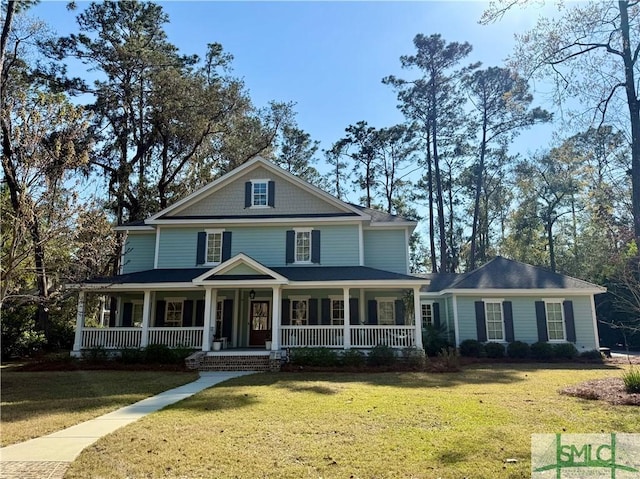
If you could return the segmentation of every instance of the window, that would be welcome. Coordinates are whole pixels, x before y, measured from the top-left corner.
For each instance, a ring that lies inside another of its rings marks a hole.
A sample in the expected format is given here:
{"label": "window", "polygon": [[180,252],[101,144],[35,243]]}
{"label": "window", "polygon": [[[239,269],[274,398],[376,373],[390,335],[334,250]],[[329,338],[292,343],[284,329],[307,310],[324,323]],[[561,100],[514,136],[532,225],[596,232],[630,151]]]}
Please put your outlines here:
{"label": "window", "polygon": [[562,300],[556,301],[545,301],[546,321],[547,322],[548,336],[549,341],[565,341],[565,336],[564,319],[563,315]]}
{"label": "window", "polygon": [[252,199],[251,206],[268,206],[268,180],[253,180],[252,183]]}
{"label": "window", "polygon": [[183,313],[183,300],[173,300],[167,299],[166,303],[165,326],[178,327],[182,325]]}
{"label": "window", "polygon": [[487,335],[487,341],[504,341],[505,337],[504,333],[504,329],[502,305],[502,300],[488,300],[484,300],[485,306],[485,312]]}
{"label": "window", "polygon": [[331,299],[331,325],[343,325],[344,323],[345,314],[344,303],[344,299]]}
{"label": "window", "polygon": [[433,315],[433,307],[431,303],[421,303],[421,307],[422,329],[425,329],[430,326],[434,326]]}
{"label": "window", "polygon": [[223,235],[222,231],[206,231],[207,235],[206,252],[206,264],[216,264],[220,263],[222,259],[222,255]]}
{"label": "window", "polygon": [[302,230],[300,231],[296,230],[295,243],[295,263],[306,263],[311,262],[311,230]]}
{"label": "window", "polygon": [[383,325],[395,325],[395,299],[377,298],[378,318],[378,324]]}
{"label": "window", "polygon": [[308,299],[295,299],[291,298],[291,325],[308,325]]}
{"label": "window", "polygon": [[143,319],[143,302],[135,299],[132,303],[132,327],[141,327]]}

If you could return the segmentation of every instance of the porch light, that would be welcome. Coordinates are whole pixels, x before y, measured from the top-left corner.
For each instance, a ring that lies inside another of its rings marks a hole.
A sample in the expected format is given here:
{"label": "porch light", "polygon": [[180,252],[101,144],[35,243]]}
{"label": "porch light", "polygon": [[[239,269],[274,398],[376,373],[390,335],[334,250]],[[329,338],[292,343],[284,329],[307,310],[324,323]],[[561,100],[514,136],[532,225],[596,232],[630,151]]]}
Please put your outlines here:
{"label": "porch light", "polygon": [[251,300],[255,299],[256,294],[255,290],[252,289],[249,294]]}

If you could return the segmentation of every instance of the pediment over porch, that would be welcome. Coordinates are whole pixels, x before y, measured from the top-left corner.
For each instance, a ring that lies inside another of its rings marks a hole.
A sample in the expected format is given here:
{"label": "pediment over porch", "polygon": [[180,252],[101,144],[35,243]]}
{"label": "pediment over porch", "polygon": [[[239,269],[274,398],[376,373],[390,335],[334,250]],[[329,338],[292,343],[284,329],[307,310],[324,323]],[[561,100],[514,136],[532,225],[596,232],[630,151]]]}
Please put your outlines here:
{"label": "pediment over porch", "polygon": [[269,284],[284,284],[288,283],[288,279],[280,274],[248,256],[242,253],[235,256],[200,275],[191,281],[196,285],[207,285],[219,282],[238,281],[263,281]]}

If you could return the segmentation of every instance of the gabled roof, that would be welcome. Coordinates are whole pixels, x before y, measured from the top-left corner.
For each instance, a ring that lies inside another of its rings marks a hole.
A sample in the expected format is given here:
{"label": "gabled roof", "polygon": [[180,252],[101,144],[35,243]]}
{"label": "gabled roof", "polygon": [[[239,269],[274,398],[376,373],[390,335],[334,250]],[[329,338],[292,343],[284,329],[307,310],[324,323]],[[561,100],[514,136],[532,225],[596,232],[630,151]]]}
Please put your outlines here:
{"label": "gabled roof", "polygon": [[271,162],[261,157],[257,156],[235,169],[187,196],[181,200],[155,214],[146,220],[147,225],[161,219],[168,219],[170,214],[176,214],[188,206],[193,204],[218,190],[231,182],[236,178],[256,168],[261,167],[265,168],[274,174],[293,183],[319,198],[348,214],[364,218],[369,220],[369,216],[353,206],[338,199],[290,173]]}
{"label": "gabled roof", "polygon": [[[232,258],[211,269],[206,271],[192,280],[194,284],[203,284],[215,280],[226,281],[255,280],[273,280],[279,283],[285,283],[287,278],[279,274],[272,269],[265,266],[259,262],[243,253],[240,253]],[[245,274],[227,274],[240,266],[244,266],[251,273]]]}
{"label": "gabled roof", "polygon": [[606,289],[592,283],[565,275],[553,272],[546,269],[498,256],[476,270],[463,274],[439,274],[431,275],[432,283],[422,291],[427,292],[438,292],[449,291],[454,292],[480,290],[568,290],[588,293],[597,293],[606,291]]}

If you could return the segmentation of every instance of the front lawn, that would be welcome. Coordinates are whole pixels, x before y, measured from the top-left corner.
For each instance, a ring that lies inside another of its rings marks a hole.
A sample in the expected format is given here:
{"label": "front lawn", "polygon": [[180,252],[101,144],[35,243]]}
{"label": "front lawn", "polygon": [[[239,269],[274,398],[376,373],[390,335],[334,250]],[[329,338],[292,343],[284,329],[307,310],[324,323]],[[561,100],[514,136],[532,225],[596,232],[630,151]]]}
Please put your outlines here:
{"label": "front lawn", "polygon": [[96,417],[163,391],[198,379],[196,373],[153,371],[95,371],[91,370],[24,372],[12,367],[3,367],[1,373],[1,398],[0,407],[1,445],[4,446],[48,434]]}
{"label": "front lawn", "polygon": [[180,477],[375,478],[530,478],[530,434],[535,433],[576,432],[639,432],[640,412],[635,406],[617,406],[560,395],[557,391],[564,386],[587,380],[620,375],[623,370],[604,366],[548,364],[544,365],[485,364],[467,368],[461,373],[442,374],[406,373],[351,374],[345,373],[282,373],[245,376],[216,386],[113,433],[85,450],[66,473],[68,478]]}

